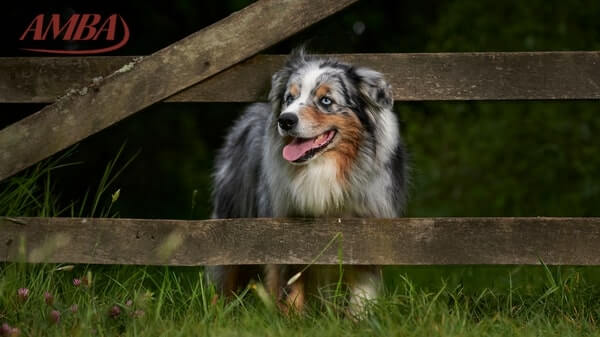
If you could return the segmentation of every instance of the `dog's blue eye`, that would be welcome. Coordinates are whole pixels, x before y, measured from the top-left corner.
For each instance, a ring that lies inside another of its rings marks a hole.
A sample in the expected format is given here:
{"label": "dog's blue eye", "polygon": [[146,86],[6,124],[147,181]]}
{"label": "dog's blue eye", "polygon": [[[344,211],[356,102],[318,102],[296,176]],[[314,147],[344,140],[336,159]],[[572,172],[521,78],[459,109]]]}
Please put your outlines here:
{"label": "dog's blue eye", "polygon": [[326,97],[322,97],[320,100],[321,104],[325,105],[327,106],[332,104],[332,100],[330,98]]}

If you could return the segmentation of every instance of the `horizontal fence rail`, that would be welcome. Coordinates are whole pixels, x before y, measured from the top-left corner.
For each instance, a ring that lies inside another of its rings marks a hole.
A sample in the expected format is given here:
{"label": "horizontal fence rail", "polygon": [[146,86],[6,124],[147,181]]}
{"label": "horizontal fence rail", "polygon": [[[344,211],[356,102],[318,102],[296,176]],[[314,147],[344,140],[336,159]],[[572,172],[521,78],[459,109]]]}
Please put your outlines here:
{"label": "horizontal fence rail", "polygon": [[[566,99],[600,99],[600,52],[488,52],[484,53],[387,54],[355,54],[331,55],[354,64],[367,66],[384,73],[394,90],[394,99],[401,101],[453,100],[543,100]],[[36,57],[0,58],[0,103],[44,103],[53,102],[67,91],[88,85],[94,78],[109,75],[134,58],[126,56],[102,56],[98,57]],[[258,55],[164,100],[168,102],[248,102],[266,100],[271,75],[285,62],[285,55]]]}
{"label": "horizontal fence rail", "polygon": [[197,221],[81,218],[0,218],[0,261],[108,264],[176,265],[180,266],[230,264],[307,264],[313,262],[320,264],[436,265],[475,264],[529,264],[600,265],[600,218],[408,218],[386,219],[218,219]]}

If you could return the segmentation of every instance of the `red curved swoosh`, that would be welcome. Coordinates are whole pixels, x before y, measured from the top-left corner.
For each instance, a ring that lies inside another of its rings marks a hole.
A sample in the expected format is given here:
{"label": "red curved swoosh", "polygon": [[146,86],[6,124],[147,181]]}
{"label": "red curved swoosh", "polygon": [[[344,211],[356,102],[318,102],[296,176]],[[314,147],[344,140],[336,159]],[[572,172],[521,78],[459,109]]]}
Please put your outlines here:
{"label": "red curved swoosh", "polygon": [[80,54],[78,55],[85,54],[96,54],[109,52],[120,48],[125,45],[128,41],[130,36],[129,29],[126,23],[123,18],[119,14],[119,17],[123,23],[124,31],[123,37],[122,41],[115,45],[108,47],[99,49],[83,50],[60,50],[46,49],[24,48],[19,49],[23,50],[38,52],[57,54],[68,54],[75,55]]}

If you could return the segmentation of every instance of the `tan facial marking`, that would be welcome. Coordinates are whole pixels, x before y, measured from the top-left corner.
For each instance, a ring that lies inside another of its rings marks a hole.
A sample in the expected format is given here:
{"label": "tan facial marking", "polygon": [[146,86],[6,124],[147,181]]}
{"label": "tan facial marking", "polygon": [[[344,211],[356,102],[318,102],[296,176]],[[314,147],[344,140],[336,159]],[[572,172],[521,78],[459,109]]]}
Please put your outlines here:
{"label": "tan facial marking", "polygon": [[358,151],[364,130],[358,118],[351,112],[345,115],[337,114],[325,114],[321,112],[316,108],[311,106],[307,106],[299,111],[300,118],[306,120],[313,128],[326,127],[335,127],[338,131],[337,137],[339,137],[333,148],[322,154],[325,156],[329,156],[337,162],[338,169],[337,178],[340,183],[346,182],[352,164],[358,155]]}
{"label": "tan facial marking", "polygon": [[298,97],[300,93],[299,87],[295,84],[292,84],[289,89],[290,94],[294,97]]}
{"label": "tan facial marking", "polygon": [[316,91],[315,94],[317,98],[320,98],[326,95],[330,92],[330,90],[329,86],[325,85],[321,85]]}

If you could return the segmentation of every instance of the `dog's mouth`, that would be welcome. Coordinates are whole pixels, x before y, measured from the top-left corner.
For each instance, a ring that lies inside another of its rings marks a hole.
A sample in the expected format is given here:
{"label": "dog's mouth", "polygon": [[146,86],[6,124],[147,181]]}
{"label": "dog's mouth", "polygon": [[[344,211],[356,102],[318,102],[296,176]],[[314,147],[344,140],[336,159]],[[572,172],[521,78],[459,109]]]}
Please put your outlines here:
{"label": "dog's mouth", "polygon": [[324,150],[333,140],[336,134],[336,130],[330,130],[312,138],[306,138],[294,137],[283,149],[283,157],[288,161],[294,163],[300,163],[305,162]]}

